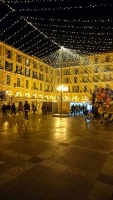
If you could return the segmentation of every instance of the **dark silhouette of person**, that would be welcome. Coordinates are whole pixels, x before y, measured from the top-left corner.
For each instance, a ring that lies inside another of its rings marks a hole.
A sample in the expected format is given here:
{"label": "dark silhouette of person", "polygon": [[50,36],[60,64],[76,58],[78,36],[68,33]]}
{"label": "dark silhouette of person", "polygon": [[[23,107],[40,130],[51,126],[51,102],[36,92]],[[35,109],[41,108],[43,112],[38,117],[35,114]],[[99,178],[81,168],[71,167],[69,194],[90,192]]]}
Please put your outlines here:
{"label": "dark silhouette of person", "polygon": [[28,102],[26,101],[25,100],[24,109],[25,115],[24,119],[27,119],[28,122],[28,113],[30,110],[30,106]]}
{"label": "dark silhouette of person", "polygon": [[14,104],[13,102],[12,106],[11,110],[12,108],[12,113],[10,113],[15,115],[16,114],[16,110],[15,103]]}
{"label": "dark silhouette of person", "polygon": [[2,110],[3,116],[7,116],[6,109],[7,111],[7,108],[5,104],[2,106]]}

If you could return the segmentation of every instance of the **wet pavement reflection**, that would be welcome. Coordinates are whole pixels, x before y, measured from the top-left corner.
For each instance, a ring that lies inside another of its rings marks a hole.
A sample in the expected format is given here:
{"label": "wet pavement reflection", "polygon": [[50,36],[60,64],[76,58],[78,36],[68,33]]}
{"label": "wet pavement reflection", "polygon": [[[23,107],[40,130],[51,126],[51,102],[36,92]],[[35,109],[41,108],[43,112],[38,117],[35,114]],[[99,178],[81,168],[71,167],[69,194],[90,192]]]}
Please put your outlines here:
{"label": "wet pavement reflection", "polygon": [[101,124],[100,121],[88,121],[86,122],[83,115],[79,115],[62,118],[58,117],[52,117],[52,114],[46,115],[37,114],[35,115],[29,114],[29,121],[25,121],[17,123],[17,116],[5,117],[0,117],[0,139],[1,143],[0,148],[0,200],[8,199],[15,200],[19,199],[56,200],[89,200],[93,199],[98,200],[111,200],[113,189],[113,127],[108,124]]}

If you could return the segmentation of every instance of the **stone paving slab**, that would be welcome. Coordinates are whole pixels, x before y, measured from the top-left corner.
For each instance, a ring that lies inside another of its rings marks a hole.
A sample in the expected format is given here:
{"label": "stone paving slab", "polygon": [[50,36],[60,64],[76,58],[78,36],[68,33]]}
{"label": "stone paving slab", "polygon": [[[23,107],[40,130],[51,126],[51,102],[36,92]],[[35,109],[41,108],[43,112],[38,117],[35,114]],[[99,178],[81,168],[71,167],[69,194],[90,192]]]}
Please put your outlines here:
{"label": "stone paving slab", "polygon": [[36,114],[35,116],[31,114],[29,116],[29,121],[24,124],[17,124],[17,116],[12,116],[8,118],[0,117],[0,139],[1,143],[0,148],[0,199],[3,200],[66,200],[112,200],[113,195],[113,126],[109,126],[108,124],[102,124],[98,121],[85,122],[83,115],[77,115],[73,117],[62,118],[52,117],[52,114],[46,115]]}

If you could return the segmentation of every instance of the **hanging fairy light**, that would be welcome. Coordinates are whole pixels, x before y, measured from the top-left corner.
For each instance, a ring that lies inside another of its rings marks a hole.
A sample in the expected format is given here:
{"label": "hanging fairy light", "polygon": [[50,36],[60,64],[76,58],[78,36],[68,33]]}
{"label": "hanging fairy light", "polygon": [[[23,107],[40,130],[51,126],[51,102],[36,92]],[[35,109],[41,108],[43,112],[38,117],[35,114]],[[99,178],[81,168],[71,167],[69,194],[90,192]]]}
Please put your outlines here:
{"label": "hanging fairy light", "polygon": [[[53,19],[51,14],[49,17],[43,17],[39,13],[48,13],[60,11],[66,12],[69,11],[76,11],[81,13],[90,11],[94,12],[97,8],[100,12],[100,9],[108,10],[106,9],[112,9],[112,4],[108,2],[109,3],[95,3],[87,5],[84,2],[83,6],[79,1],[78,5],[72,6],[68,0],[66,0],[67,4],[63,4],[66,2],[63,0],[35,0],[17,1],[19,0],[14,1],[8,0],[1,0],[0,10],[4,4],[9,8],[10,12],[6,14],[0,19],[0,23],[4,22],[10,15],[12,13],[16,14],[17,10],[20,16],[17,21],[16,19],[7,27],[2,30],[1,35],[4,41],[29,54],[33,54],[42,58],[46,57],[53,51],[59,49],[62,45],[68,48],[72,48],[78,50],[79,50],[83,53],[81,54],[99,51],[107,51],[113,49],[112,45],[113,39],[112,40],[113,25],[111,16],[109,14],[108,18],[103,16],[95,18],[95,16],[92,18],[83,17],[78,17],[68,18],[63,18],[58,17],[58,20],[55,15]],[[62,2],[62,6],[58,6],[57,2]],[[16,25],[24,21],[21,27]],[[39,17],[33,16],[38,11]],[[34,5],[39,5],[35,7]],[[33,8],[31,5],[33,4]],[[21,6],[18,5],[21,4]],[[11,32],[11,34],[8,33]]]}

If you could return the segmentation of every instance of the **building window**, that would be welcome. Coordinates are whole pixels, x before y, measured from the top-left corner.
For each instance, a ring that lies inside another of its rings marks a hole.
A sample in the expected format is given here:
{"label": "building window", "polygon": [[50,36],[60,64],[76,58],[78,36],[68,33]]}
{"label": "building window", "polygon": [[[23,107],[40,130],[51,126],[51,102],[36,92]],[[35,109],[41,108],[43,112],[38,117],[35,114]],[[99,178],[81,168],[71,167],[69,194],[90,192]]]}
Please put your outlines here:
{"label": "building window", "polygon": [[87,85],[84,85],[84,92],[87,92]]}
{"label": "building window", "polygon": [[37,62],[33,62],[33,68],[35,68],[36,70],[37,66]]}
{"label": "building window", "polygon": [[46,82],[48,82],[48,76],[46,76]]}
{"label": "building window", "polygon": [[76,67],[74,70],[74,74],[78,74],[78,69]]}
{"label": "building window", "polygon": [[17,87],[20,87],[20,78],[17,78]]}
{"label": "building window", "polygon": [[69,70],[66,69],[64,72],[64,75],[69,75]]}
{"label": "building window", "polygon": [[65,83],[69,83],[69,78],[65,78]]}
{"label": "building window", "polygon": [[72,92],[75,93],[79,93],[79,86],[72,86]]}
{"label": "building window", "polygon": [[42,80],[43,82],[44,76],[44,75],[39,73],[39,80]]}
{"label": "building window", "polygon": [[31,77],[30,76],[30,69],[26,69],[25,67],[25,76]]}
{"label": "building window", "polygon": [[25,58],[25,64],[26,66],[30,66],[30,60],[27,58]]}
{"label": "building window", "polygon": [[77,83],[77,77],[74,77],[74,83]]}
{"label": "building window", "polygon": [[48,68],[47,66],[45,72],[48,73]]}
{"label": "building window", "polygon": [[26,89],[29,89],[29,80],[26,80]]}
{"label": "building window", "polygon": [[42,70],[44,69],[42,65],[40,67],[40,71],[44,71]]}
{"label": "building window", "polygon": [[37,72],[33,71],[32,74],[32,78],[37,78],[35,79],[39,78],[37,76]]}
{"label": "building window", "polygon": [[11,72],[13,71],[13,63],[8,63],[10,62],[5,61],[5,70]]}
{"label": "building window", "polygon": [[40,82],[40,91],[42,91],[42,84]]}
{"label": "building window", "polygon": [[6,56],[8,59],[12,59],[12,51],[11,51],[7,49],[6,50]]}
{"label": "building window", "polygon": [[53,86],[51,86],[51,92],[53,92]]}
{"label": "building window", "polygon": [[7,85],[10,85],[11,79],[10,75],[7,75]]}
{"label": "building window", "polygon": [[105,72],[111,71],[111,66],[109,65],[107,66],[105,66],[103,70]]}
{"label": "building window", "polygon": [[33,89],[36,90],[36,82],[33,82]]}
{"label": "building window", "polygon": [[44,91],[47,92],[49,92],[49,86],[47,84],[46,87]]}
{"label": "building window", "polygon": [[85,65],[89,65],[89,61],[86,57],[83,61],[84,66]]}
{"label": "building window", "polygon": [[98,66],[94,66],[94,73],[98,73],[99,71],[99,67]]}
{"label": "building window", "polygon": [[17,62],[22,63],[22,56],[21,55],[17,55]]}
{"label": "building window", "polygon": [[17,65],[16,66],[16,71],[15,72],[19,74],[22,74],[22,67]]}
{"label": "building window", "polygon": [[16,57],[16,61],[20,63],[22,63],[22,56],[17,54]]}

